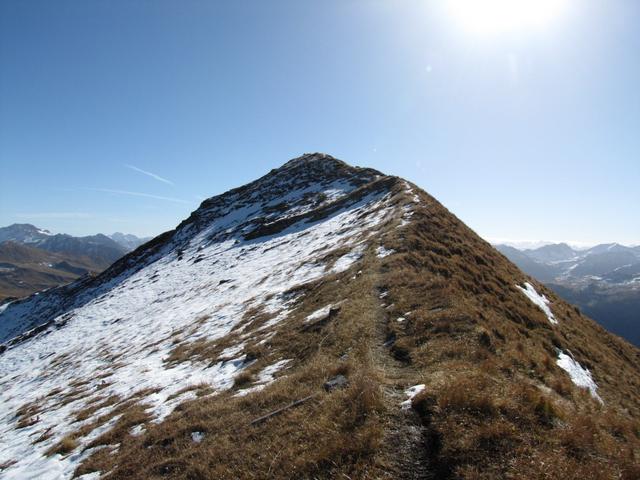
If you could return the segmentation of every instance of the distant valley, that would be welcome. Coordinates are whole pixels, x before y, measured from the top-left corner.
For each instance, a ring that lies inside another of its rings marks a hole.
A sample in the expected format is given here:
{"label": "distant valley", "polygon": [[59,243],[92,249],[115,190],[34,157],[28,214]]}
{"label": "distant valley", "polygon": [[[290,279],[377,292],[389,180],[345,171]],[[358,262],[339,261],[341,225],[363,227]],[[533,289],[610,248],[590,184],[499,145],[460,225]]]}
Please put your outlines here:
{"label": "distant valley", "polygon": [[65,234],[56,234],[29,224],[14,224],[0,229],[0,302],[10,299],[19,298],[53,287],[68,283],[84,275],[93,275],[105,269],[115,261],[149,239],[118,232],[108,236],[103,234],[81,237],[76,237]]}
{"label": "distant valley", "polygon": [[506,245],[496,245],[496,248],[525,272],[544,283],[567,301],[576,305],[585,313],[596,320],[607,329],[623,337],[635,345],[640,345],[640,247],[630,247],[615,243],[598,245],[588,249],[580,250],[563,243],[543,246],[535,249],[519,249]]}

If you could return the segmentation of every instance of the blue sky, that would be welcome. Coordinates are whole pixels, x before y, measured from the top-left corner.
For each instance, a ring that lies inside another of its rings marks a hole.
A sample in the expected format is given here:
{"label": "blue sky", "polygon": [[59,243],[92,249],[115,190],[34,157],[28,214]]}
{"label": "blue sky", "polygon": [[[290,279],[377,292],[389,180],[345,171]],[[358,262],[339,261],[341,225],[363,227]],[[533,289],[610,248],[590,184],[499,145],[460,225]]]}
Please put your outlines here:
{"label": "blue sky", "polygon": [[422,186],[485,238],[640,243],[640,28],[640,1],[567,0],[564,12],[546,24],[480,32],[470,28],[442,1],[271,0],[239,1],[4,1],[0,3],[0,225],[26,221],[55,231],[79,234],[120,231],[152,236],[175,226],[205,198],[250,181],[303,152],[324,151],[348,162],[404,177]]}

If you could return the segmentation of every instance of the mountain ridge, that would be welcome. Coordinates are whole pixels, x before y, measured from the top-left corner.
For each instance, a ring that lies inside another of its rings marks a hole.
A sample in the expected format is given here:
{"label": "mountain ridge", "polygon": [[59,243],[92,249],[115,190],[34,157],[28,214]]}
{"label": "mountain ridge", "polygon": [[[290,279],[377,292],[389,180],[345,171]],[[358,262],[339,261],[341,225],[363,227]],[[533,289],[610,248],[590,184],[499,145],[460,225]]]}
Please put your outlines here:
{"label": "mountain ridge", "polygon": [[0,356],[2,465],[13,477],[51,471],[59,478],[104,472],[107,478],[444,478],[631,478],[638,472],[640,351],[610,334],[512,264],[428,194],[406,180],[351,166],[323,154],[308,154],[253,182],[207,200],[177,227],[128,254],[98,276],[5,306],[0,313],[4,351]]}

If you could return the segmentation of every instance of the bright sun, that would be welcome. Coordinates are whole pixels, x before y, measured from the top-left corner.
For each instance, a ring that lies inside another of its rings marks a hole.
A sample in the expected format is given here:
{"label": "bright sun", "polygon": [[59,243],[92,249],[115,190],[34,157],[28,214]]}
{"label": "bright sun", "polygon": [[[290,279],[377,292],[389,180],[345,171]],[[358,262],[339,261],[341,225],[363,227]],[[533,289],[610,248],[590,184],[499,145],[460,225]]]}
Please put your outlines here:
{"label": "bright sun", "polygon": [[561,15],[566,8],[569,0],[448,0],[448,6],[454,18],[466,29],[478,33],[486,33],[490,34],[544,27]]}

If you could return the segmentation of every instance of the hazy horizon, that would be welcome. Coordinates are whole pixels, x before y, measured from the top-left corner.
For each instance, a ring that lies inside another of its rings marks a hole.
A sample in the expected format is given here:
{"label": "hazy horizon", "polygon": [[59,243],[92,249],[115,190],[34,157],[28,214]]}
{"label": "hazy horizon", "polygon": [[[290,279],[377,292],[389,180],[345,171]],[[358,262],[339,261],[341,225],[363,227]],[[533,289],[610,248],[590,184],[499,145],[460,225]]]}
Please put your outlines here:
{"label": "hazy horizon", "polygon": [[83,2],[5,1],[0,7],[0,225],[24,223],[75,235],[121,231],[147,237],[173,228],[205,199],[253,180],[304,152],[323,151],[354,165],[366,166],[408,179],[429,192],[485,239],[563,239],[584,244],[640,244],[639,199],[640,60],[640,3],[627,0],[609,2],[564,0],[528,13],[482,10],[482,24],[475,21],[479,14],[453,7],[465,1],[346,2],[338,0],[313,3],[278,0],[273,2]]}
{"label": "hazy horizon", "polygon": [[[618,242],[614,240],[594,243],[588,243],[572,240],[525,239],[502,238],[483,237],[485,240],[493,245],[505,245],[514,247],[521,250],[538,248],[543,246],[564,243],[576,250],[588,249],[597,245],[606,244],[618,244],[623,246],[632,247],[640,246],[640,242],[636,243],[628,243]],[[78,236],[86,236],[100,234],[111,235],[117,233],[132,234],[140,238],[152,238],[164,232],[164,231],[153,233],[149,235],[140,235],[127,231],[98,230],[93,232],[78,234]],[[6,225],[0,225],[0,228],[9,226],[15,224],[29,224],[48,231],[53,234],[64,234],[69,232],[52,229],[43,227],[40,223],[29,221],[21,221]]]}

